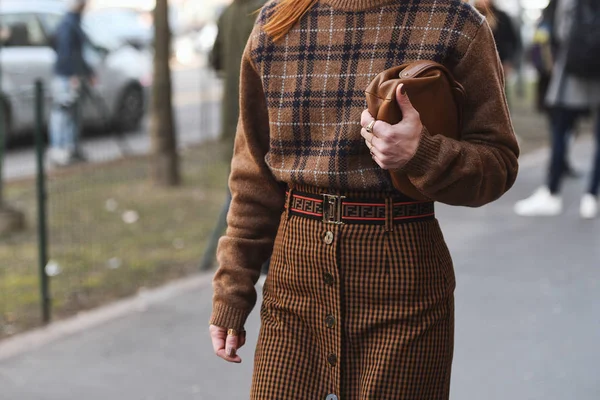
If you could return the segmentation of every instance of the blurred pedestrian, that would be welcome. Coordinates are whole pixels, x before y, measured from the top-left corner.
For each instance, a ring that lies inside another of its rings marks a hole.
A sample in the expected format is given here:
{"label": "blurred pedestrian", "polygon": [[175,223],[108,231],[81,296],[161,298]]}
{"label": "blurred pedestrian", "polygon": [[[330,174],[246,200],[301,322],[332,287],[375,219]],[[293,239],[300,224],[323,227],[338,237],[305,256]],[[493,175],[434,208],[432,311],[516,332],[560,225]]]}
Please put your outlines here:
{"label": "blurred pedestrian", "polygon": [[257,12],[267,0],[233,0],[223,11],[217,22],[218,32],[213,48],[209,56],[210,65],[223,79],[224,88],[221,112],[221,128],[220,139],[227,143],[228,153],[224,156],[230,162],[233,152],[233,144],[236,132],[239,114],[239,83],[242,55],[257,16]]}
{"label": "blurred pedestrian", "polygon": [[[452,261],[434,211],[434,201],[461,206],[478,207],[498,199],[515,183],[518,167],[518,149],[504,93],[502,70],[490,26],[472,6],[459,0],[407,2],[384,0],[275,0],[263,8],[244,53],[241,72],[241,117],[236,136],[230,181],[232,200],[226,235],[218,242],[219,269],[214,277],[213,311],[209,328],[215,354],[229,362],[242,362],[237,350],[246,342],[245,322],[255,304],[261,264],[272,251],[272,263],[262,291],[261,327],[255,357],[251,399],[341,399],[448,400],[453,350],[455,281]],[[402,112],[403,120],[394,126],[373,118],[365,108],[365,89],[381,71],[417,59],[443,62],[466,90],[460,141],[428,133],[402,84],[397,87],[394,98]],[[427,200],[417,201],[394,189],[388,170],[402,170]]]}
{"label": "blurred pedestrian", "polygon": [[[531,62],[537,73],[537,78],[535,95],[536,99],[535,103],[538,111],[546,116],[551,125],[552,108],[546,104],[546,97],[551,79],[555,56],[557,46],[552,33],[552,28],[555,15],[557,0],[551,0],[549,4],[543,11],[534,33],[530,54]],[[569,160],[567,152],[565,150],[563,165],[563,176],[569,178],[577,178],[582,175],[574,168]],[[573,142],[577,131],[575,126],[572,131],[567,134],[568,141]]]}
{"label": "blurred pedestrian", "polygon": [[[556,56],[545,100],[551,114],[552,151],[546,185],[540,188],[530,197],[515,204],[515,212],[522,216],[555,216],[562,212],[563,204],[560,192],[561,181],[564,175],[565,159],[569,142],[568,137],[573,130],[578,120],[590,110],[600,111],[600,72],[591,63],[600,64],[600,3],[594,0],[557,0],[550,26],[552,40],[556,48],[555,52]],[[592,173],[587,191],[583,196],[580,203],[580,217],[587,219],[596,218],[598,211],[598,192],[600,184],[600,118],[597,117],[594,133],[597,149],[593,162]],[[578,40],[573,40],[580,37],[582,31],[589,31],[589,37]],[[580,61],[587,57],[589,61]],[[583,72],[578,68],[583,66]]]}
{"label": "blurred pedestrian", "polygon": [[[220,140],[225,143],[227,150],[224,155],[226,162],[230,163],[233,153],[233,145],[239,117],[239,87],[240,69],[243,52],[254,25],[258,10],[262,7],[266,0],[235,0],[225,8],[218,20],[218,33],[212,50],[209,56],[209,62],[211,66],[224,80],[224,89],[221,110],[221,127]],[[226,200],[219,216],[215,227],[206,247],[200,269],[209,269],[212,265],[215,257],[218,240],[227,228],[227,216],[232,196],[227,188]],[[262,272],[267,272],[269,262],[266,262]]]}
{"label": "blurred pedestrian", "polygon": [[54,70],[55,76],[52,83],[52,92],[53,102],[50,120],[50,146],[49,159],[55,166],[67,166],[77,162],[86,161],[80,146],[81,116],[81,105],[83,86],[93,82],[94,78],[93,70],[84,57],[84,48],[87,38],[81,26],[81,18],[86,6],[86,0],[67,0],[68,11],[58,26],[53,38],[53,44],[56,51],[56,60]]}
{"label": "blurred pedestrian", "polygon": [[522,45],[521,36],[511,17],[501,9],[497,8],[493,0],[476,0],[476,6],[488,19],[493,33],[500,59],[503,65],[504,73],[506,77],[510,76],[518,62]]}

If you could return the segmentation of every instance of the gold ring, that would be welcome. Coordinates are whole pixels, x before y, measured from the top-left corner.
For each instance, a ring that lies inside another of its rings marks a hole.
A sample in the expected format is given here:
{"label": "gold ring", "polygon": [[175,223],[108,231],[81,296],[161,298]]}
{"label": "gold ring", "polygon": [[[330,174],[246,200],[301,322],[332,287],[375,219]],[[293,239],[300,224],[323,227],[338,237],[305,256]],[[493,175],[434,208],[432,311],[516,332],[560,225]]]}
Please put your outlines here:
{"label": "gold ring", "polygon": [[369,133],[373,134],[373,129],[374,125],[376,122],[376,120],[374,118],[365,128],[365,130]]}
{"label": "gold ring", "polygon": [[229,329],[227,332],[228,336],[238,336],[238,331],[234,329]]}

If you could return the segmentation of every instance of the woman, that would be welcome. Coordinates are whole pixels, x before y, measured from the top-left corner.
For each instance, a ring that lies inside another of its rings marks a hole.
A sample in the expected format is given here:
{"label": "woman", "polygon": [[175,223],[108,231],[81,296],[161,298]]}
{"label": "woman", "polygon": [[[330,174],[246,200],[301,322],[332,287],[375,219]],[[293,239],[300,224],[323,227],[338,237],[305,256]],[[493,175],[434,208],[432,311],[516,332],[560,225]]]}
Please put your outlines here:
{"label": "woman", "polygon": [[[244,324],[257,299],[254,284],[259,276],[261,263],[272,253],[271,267],[263,288],[260,335],[256,351],[251,399],[448,399],[453,347],[453,293],[455,286],[452,262],[433,210],[434,200],[454,205],[481,206],[498,198],[511,187],[516,177],[518,149],[504,96],[502,71],[490,29],[483,16],[468,4],[457,0],[276,0],[263,7],[242,59],[241,110],[230,181],[233,196],[226,233],[217,249],[220,267],[214,278],[214,300],[210,331],[216,355],[230,362],[242,362],[237,352],[246,340]],[[405,118],[394,126],[373,119],[366,110],[365,87],[382,70],[417,59],[435,60],[448,66],[467,91],[461,142],[429,134],[400,86],[396,96]],[[388,172],[400,168],[431,201],[416,202],[394,190]]]}
{"label": "woman", "polygon": [[[552,108],[547,106],[546,101],[546,95],[551,79],[556,47],[552,28],[554,24],[554,19],[557,1],[551,0],[548,5],[544,10],[535,30],[529,56],[532,64],[536,70],[537,75],[537,79],[535,87],[535,103],[537,111],[547,116],[550,124],[552,121]],[[563,161],[563,171],[562,175],[566,178],[581,178],[581,173],[574,168],[569,159],[568,155],[565,150]],[[577,130],[573,126],[573,131],[566,134],[572,143],[577,135]]]}
{"label": "woman", "polygon": [[[564,161],[567,150],[569,133],[573,131],[577,121],[591,110],[600,111],[600,79],[578,77],[566,71],[566,67],[569,54],[569,36],[574,23],[577,0],[558,0],[551,3],[553,14],[551,32],[556,48],[556,57],[545,100],[550,112],[552,141],[552,152],[547,181],[547,185],[540,188],[531,196],[516,203],[514,209],[517,214],[523,216],[555,216],[562,213],[563,207],[560,189],[565,167]],[[600,117],[596,121],[595,134],[597,151],[593,161],[593,170],[587,191],[583,196],[580,203],[580,217],[586,219],[594,219],[598,213],[598,195],[600,187]],[[596,16],[597,22],[600,16]]]}

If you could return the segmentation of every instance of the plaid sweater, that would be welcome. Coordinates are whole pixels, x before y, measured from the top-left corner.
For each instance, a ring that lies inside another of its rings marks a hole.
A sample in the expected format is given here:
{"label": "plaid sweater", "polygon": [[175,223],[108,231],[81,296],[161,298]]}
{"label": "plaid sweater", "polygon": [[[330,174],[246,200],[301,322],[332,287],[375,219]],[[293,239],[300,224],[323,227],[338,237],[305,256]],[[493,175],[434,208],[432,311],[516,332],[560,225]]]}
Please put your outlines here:
{"label": "plaid sweater", "polygon": [[261,265],[270,254],[285,199],[283,184],[317,186],[328,192],[350,191],[393,191],[389,173],[381,169],[372,159],[361,135],[360,114],[366,107],[364,91],[371,80],[381,71],[406,62],[426,59],[445,64],[466,89],[468,99],[464,106],[464,123],[461,142],[438,136],[432,137],[424,127],[416,154],[403,168],[415,186],[433,200],[455,205],[479,206],[497,199],[511,187],[517,175],[518,147],[512,127],[504,93],[504,80],[492,33],[484,17],[469,5],[459,0],[320,0],[282,40],[274,43],[261,29],[269,19],[278,0],[266,4],[259,16],[243,57],[241,81],[241,112],[237,133],[230,183],[233,199],[228,218],[229,227],[219,246],[218,257],[220,265],[213,282],[215,291],[212,324],[229,328],[241,328],[256,301],[254,285],[258,278]]}

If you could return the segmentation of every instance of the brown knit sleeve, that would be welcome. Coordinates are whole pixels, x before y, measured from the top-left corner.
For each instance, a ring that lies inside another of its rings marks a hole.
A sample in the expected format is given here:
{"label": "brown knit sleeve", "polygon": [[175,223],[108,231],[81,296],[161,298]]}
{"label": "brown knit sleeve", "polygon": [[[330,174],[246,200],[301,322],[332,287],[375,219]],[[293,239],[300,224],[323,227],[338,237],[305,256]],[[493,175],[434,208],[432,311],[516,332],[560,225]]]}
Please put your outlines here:
{"label": "brown knit sleeve", "polygon": [[256,291],[254,286],[259,277],[262,264],[266,261],[272,251],[273,244],[284,203],[285,191],[277,182],[264,161],[269,148],[269,122],[267,106],[261,80],[252,59],[249,44],[246,49],[242,61],[240,83],[240,114],[236,136],[229,183],[232,196],[232,200],[228,216],[228,226],[225,236],[221,238],[217,252],[219,268],[214,277],[213,284],[214,292],[211,324],[226,328],[242,329],[248,316],[256,302]]}
{"label": "brown knit sleeve", "polygon": [[461,142],[438,135],[433,137],[424,129],[416,154],[402,169],[406,173],[413,184],[424,194],[433,200],[452,205],[469,206],[475,207],[484,205],[497,199],[512,187],[517,175],[519,149],[513,129],[505,96],[503,72],[489,25],[484,22],[469,46],[464,56],[453,70],[454,78],[464,86],[467,96],[464,106],[464,116]]}

